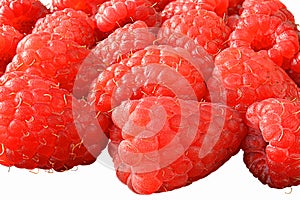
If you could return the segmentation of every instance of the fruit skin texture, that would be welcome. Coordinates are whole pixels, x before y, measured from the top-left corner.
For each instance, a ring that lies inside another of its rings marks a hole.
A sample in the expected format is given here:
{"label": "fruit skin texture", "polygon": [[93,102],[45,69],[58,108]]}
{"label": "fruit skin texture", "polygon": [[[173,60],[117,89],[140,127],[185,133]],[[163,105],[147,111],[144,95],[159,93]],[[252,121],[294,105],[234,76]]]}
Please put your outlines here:
{"label": "fruit skin texture", "polygon": [[147,47],[132,54],[130,57],[112,65],[106,69],[101,73],[96,81],[92,86],[88,97],[88,101],[95,106],[95,110],[100,113],[101,118],[105,115],[104,119],[110,119],[112,109],[119,105],[123,100],[132,99],[138,99],[147,96],[166,96],[179,97],[185,99],[201,100],[207,94],[207,89],[201,73],[189,60],[189,53],[183,49],[179,48],[175,48],[165,45],[153,45]]}
{"label": "fruit skin texture", "polygon": [[179,15],[193,9],[203,9],[209,11],[215,12],[218,16],[222,17],[226,14],[228,6],[228,0],[177,0],[171,2],[167,5],[166,6],[162,12],[163,18],[165,20],[175,15]]}
{"label": "fruit skin texture", "polygon": [[99,30],[107,33],[111,32],[117,28],[125,25],[125,24],[139,20],[143,21],[150,27],[158,26],[160,23],[160,16],[150,2],[146,0],[111,0],[101,4],[95,16],[96,23]]}
{"label": "fruit skin texture", "polygon": [[246,133],[247,129],[242,120],[238,112],[224,105],[205,102],[199,102],[191,100],[182,100],[170,97],[146,97],[141,99],[124,101],[112,113],[114,123],[117,127],[112,134],[120,134],[115,138],[122,138],[116,141],[112,138],[109,146],[110,154],[113,158],[118,178],[132,190],[137,193],[142,194],[149,194],[157,192],[164,192],[176,189],[190,184],[208,175],[219,168],[229,159],[239,151],[240,144]]}
{"label": "fruit skin texture", "polygon": [[229,39],[230,41],[230,46],[235,47],[247,47],[252,48],[256,51],[267,50],[269,56],[277,65],[282,66],[285,70],[287,65],[298,51],[299,47],[297,31],[297,25],[295,24],[294,17],[286,8],[284,4],[277,0],[273,1],[260,1],[246,0],[243,4],[243,12],[241,13],[241,17],[238,24],[235,29],[231,34]]}
{"label": "fruit skin texture", "polygon": [[294,17],[293,15],[281,1],[277,0],[245,0],[242,5],[242,8],[241,17],[244,17],[249,16],[253,14],[262,14],[271,16],[275,16],[283,20],[284,21],[289,21],[293,23],[295,22]]}
{"label": "fruit skin texture", "polygon": [[228,38],[230,33],[230,29],[225,23],[222,18],[212,11],[208,11],[203,9],[198,10],[194,9],[180,15],[175,15],[163,23],[161,29],[160,37],[164,38],[168,38],[175,33],[184,35],[189,37],[194,40],[196,44],[203,47],[208,53],[214,56],[220,52],[223,49],[227,47],[226,41]]}
{"label": "fruit skin texture", "polygon": [[89,15],[92,15],[96,13],[99,5],[100,5],[107,0],[52,0],[52,6],[54,10],[62,10],[66,8],[71,8],[75,10],[79,10],[83,11]]}
{"label": "fruit skin texture", "polygon": [[0,21],[1,23],[11,25],[21,33],[29,34],[32,30],[33,27],[38,19],[44,17],[45,15],[50,13],[49,11],[40,1],[36,0],[13,0],[15,1],[7,0],[1,0],[0,3]]}
{"label": "fruit skin texture", "polygon": [[59,82],[61,88],[68,89],[66,90],[72,91],[77,73],[81,65],[84,60],[89,54],[90,50],[79,45],[75,42],[66,38],[61,38],[60,35],[48,33],[49,32],[41,32],[39,33],[29,34],[20,41],[17,48],[17,53],[14,57],[11,63],[8,64],[6,72],[19,71],[24,71],[28,73],[33,73],[38,74],[42,76],[54,79]]}
{"label": "fruit skin texture", "polygon": [[300,102],[283,99],[270,98],[259,102],[256,102],[249,107],[246,115],[247,123],[251,128],[243,143],[242,148],[244,151],[244,161],[251,173],[263,183],[273,188],[282,188],[300,185],[300,169],[299,155],[300,151],[299,144],[300,126]]}
{"label": "fruit skin texture", "polygon": [[210,94],[210,98],[215,100],[213,102],[222,102],[245,114],[246,110],[253,103],[268,98],[281,98],[292,99],[299,98],[298,90],[297,86],[291,78],[286,73],[282,68],[278,66],[270,59],[265,51],[256,52],[248,48],[236,48],[230,47],[221,52],[215,59],[215,67],[212,78],[210,78],[207,84]]}
{"label": "fruit skin texture", "polygon": [[177,1],[173,1],[168,4],[167,4],[162,12],[162,17],[163,21],[165,21],[175,15],[179,15],[188,11],[192,9],[199,9],[201,8],[201,4],[198,4],[198,3],[194,1],[190,1],[176,0]]}
{"label": "fruit skin texture", "polygon": [[23,38],[23,35],[16,30],[13,26],[7,25],[2,24],[0,27],[0,72],[0,77],[4,72],[5,70],[7,65],[12,59],[16,53],[16,50],[18,42]]}
{"label": "fruit skin texture", "polygon": [[171,2],[175,0],[148,0],[152,5],[158,12],[161,12],[165,7],[166,6]]}
{"label": "fruit skin texture", "polygon": [[102,133],[88,104],[77,100],[72,97],[69,92],[63,89],[59,88],[57,83],[35,75],[31,75],[21,72],[13,72],[11,73],[5,73],[0,79],[0,104],[1,102],[0,114],[1,122],[0,127],[1,131],[0,138],[0,143],[3,151],[10,162],[6,165],[12,165],[19,168],[34,169],[32,168],[51,169],[58,171],[68,170],[77,165],[87,165],[93,163],[107,143],[107,139]]}
{"label": "fruit skin texture", "polygon": [[124,25],[123,27],[117,29],[113,32],[106,38],[99,42],[92,50],[93,54],[99,58],[106,66],[110,66],[110,65],[120,61],[125,57],[130,57],[135,51],[143,49],[148,46],[152,45],[156,39],[154,32],[155,31],[148,27],[146,23],[142,21],[138,20],[136,22]]}
{"label": "fruit skin texture", "polygon": [[93,47],[96,43],[96,25],[94,21],[85,13],[83,11],[71,9],[72,8],[67,8],[63,10],[56,11],[38,20],[35,25],[32,31],[33,33],[44,32],[54,33],[58,34],[63,38],[77,42],[80,45],[85,46],[89,48]]}

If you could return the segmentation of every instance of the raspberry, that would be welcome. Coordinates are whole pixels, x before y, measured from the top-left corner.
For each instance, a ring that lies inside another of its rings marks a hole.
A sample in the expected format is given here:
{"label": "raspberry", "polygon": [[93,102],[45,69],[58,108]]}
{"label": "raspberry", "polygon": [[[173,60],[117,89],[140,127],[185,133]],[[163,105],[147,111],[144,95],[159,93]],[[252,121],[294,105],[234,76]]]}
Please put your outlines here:
{"label": "raspberry", "polygon": [[62,38],[66,38],[72,40],[76,42],[80,45],[90,47],[94,46],[96,42],[95,31],[96,26],[94,20],[90,19],[88,15],[82,11],[78,11],[70,8],[65,9],[60,11],[56,11],[50,14],[45,17],[38,20],[32,32],[34,33],[41,32],[46,32],[55,33],[59,34]]}
{"label": "raspberry", "polygon": [[106,1],[107,0],[52,0],[52,6],[54,10],[62,10],[66,8],[71,8],[75,10],[79,10],[83,11],[89,15],[92,15],[96,13],[99,5]]}
{"label": "raspberry", "polygon": [[262,50],[267,50],[270,58],[279,66],[283,66],[283,63],[290,61],[298,51],[299,47],[297,29],[292,14],[288,12],[285,6],[280,1],[256,1],[248,0],[243,3],[244,10],[241,15],[241,18],[236,28],[232,33],[230,37],[230,45],[233,47],[239,47],[241,46],[250,47],[257,51]]}
{"label": "raspberry", "polygon": [[209,11],[213,11],[221,17],[222,17],[226,14],[229,3],[229,0],[198,0],[196,1],[202,5],[202,9],[209,10]]}
{"label": "raspberry", "polygon": [[180,15],[175,15],[163,23],[161,29],[160,37],[167,38],[171,35],[175,33],[185,35],[189,37],[195,41],[195,43],[203,47],[210,54],[214,56],[227,46],[225,42],[228,38],[230,33],[230,29],[225,23],[222,18],[221,18],[215,13],[211,11],[201,9],[199,10],[190,10],[189,12],[183,13]]}
{"label": "raspberry", "polygon": [[25,71],[31,73],[37,73],[42,76],[53,78],[59,82],[61,87],[70,91],[72,91],[74,83],[78,70],[82,63],[85,58],[89,55],[90,51],[87,49],[80,46],[75,42],[66,38],[61,38],[61,36],[56,34],[52,34],[47,32],[41,32],[39,33],[29,34],[20,41],[17,48],[17,53],[14,57],[12,61],[7,67],[7,72],[16,71]]}
{"label": "raspberry", "polygon": [[90,88],[93,83],[97,78],[107,67],[98,56],[93,53],[93,51],[91,51],[84,59],[79,66],[79,67],[75,76],[75,81],[74,79],[72,87],[73,88],[68,91],[72,91],[72,95],[75,97],[79,99],[83,98],[85,99],[88,95]]}
{"label": "raspberry", "polygon": [[202,98],[207,92],[206,86],[201,73],[189,61],[188,52],[178,48],[174,48],[167,46],[157,46],[150,46],[136,52],[128,59],[124,59],[119,63],[113,64],[101,73],[95,84],[92,88],[88,97],[89,102],[95,105],[95,109],[99,112],[101,118],[108,119],[110,118],[111,110],[120,104],[123,100],[130,99],[138,99],[144,96],[178,96],[184,99],[196,99],[201,100]]}
{"label": "raspberry", "polygon": [[148,0],[157,11],[160,12],[165,8],[165,6],[169,4],[171,2],[175,0]]}
{"label": "raspberry", "polygon": [[221,52],[215,59],[215,67],[212,78],[208,82],[208,87],[211,97],[216,101],[225,103],[243,113],[245,113],[247,109],[252,103],[268,98],[291,98],[289,99],[299,98],[297,86],[285,72],[282,68],[276,65],[268,56],[265,52],[256,52],[251,49],[245,48],[236,48],[230,47]]}
{"label": "raspberry", "polygon": [[177,31],[166,34],[164,32],[165,29],[159,29],[157,36],[157,40],[154,42],[159,45],[166,45],[171,46],[175,48],[179,47],[184,49],[188,51],[191,56],[190,61],[192,60],[193,61],[193,65],[201,72],[205,81],[207,81],[211,76],[212,72],[214,68],[214,63],[213,56],[207,53],[207,52],[204,48],[204,47],[198,45],[197,41],[194,40],[186,35],[176,32]]}
{"label": "raspberry", "polygon": [[0,110],[1,126],[1,131],[0,142],[3,151],[6,155],[7,159],[16,167],[30,169],[36,168],[47,169],[53,169],[57,171],[64,171],[78,165],[85,165],[93,163],[106,145],[107,139],[100,129],[89,105],[73,98],[68,91],[59,88],[57,83],[35,75],[31,75],[21,72],[5,73],[0,79],[0,87],[1,93],[0,98],[1,106]]}
{"label": "raspberry", "polygon": [[175,15],[179,15],[188,12],[189,10],[196,9],[202,9],[201,4],[197,3],[197,1],[191,1],[177,0],[171,2],[167,5],[165,7],[163,11],[162,12],[162,20],[165,21]]}
{"label": "raspberry", "polygon": [[300,151],[299,145],[300,121],[300,102],[294,102],[284,99],[279,99],[271,98],[253,104],[248,108],[246,116],[249,124],[253,130],[249,132],[242,146],[244,151],[244,161],[251,173],[263,183],[268,185],[273,188],[284,188],[300,184],[299,176],[300,177],[299,155]]}
{"label": "raspberry", "polygon": [[162,12],[163,21],[170,18],[175,15],[179,15],[187,12],[190,10],[194,9],[198,10],[202,9],[215,12],[217,14],[222,17],[224,16],[224,15],[227,11],[228,4],[228,0],[195,0],[197,1],[191,0],[187,0],[189,1],[183,0],[178,0],[171,2],[167,5],[166,6]]}
{"label": "raspberry", "polygon": [[243,17],[249,16],[253,14],[262,14],[271,16],[275,16],[280,18],[284,21],[289,21],[293,23],[295,22],[293,14],[291,13],[281,1],[277,0],[245,0],[242,6],[243,8],[241,15]]}
{"label": "raspberry", "polygon": [[146,97],[139,100],[132,100],[124,101],[121,105],[114,109],[112,116],[115,125],[120,129],[123,140],[119,144],[111,143],[117,151],[110,151],[112,156],[119,179],[135,192],[141,194],[150,194],[156,192],[163,192],[173,190],[187,185],[195,181],[205,177],[216,170],[239,151],[240,144],[246,134],[247,130],[238,112],[224,105],[190,100],[184,100],[168,97]]}
{"label": "raspberry", "polygon": [[106,38],[101,41],[97,44],[95,48],[91,51],[108,66],[118,61],[127,55],[136,51],[144,48],[153,44],[156,39],[156,37],[146,23],[142,21],[137,21],[131,24],[127,24],[123,27],[117,29]]}
{"label": "raspberry", "polygon": [[16,53],[16,48],[18,43],[23,37],[24,36],[20,33],[13,27],[9,25],[4,25],[4,24],[0,26],[0,45],[1,43],[0,50],[0,76],[3,74],[6,68],[7,64],[11,61],[13,57]]}
{"label": "raspberry", "polygon": [[99,30],[103,32],[111,32],[117,28],[125,25],[125,24],[139,20],[144,21],[149,27],[153,27],[159,25],[160,21],[159,16],[156,10],[152,6],[150,2],[146,0],[109,0],[111,1],[104,2],[99,8],[97,13],[95,17]]}
{"label": "raspberry", "polygon": [[49,11],[40,1],[36,0],[13,0],[15,1],[7,0],[1,0],[0,3],[0,22],[2,23],[11,25],[21,33],[25,33],[27,34],[31,32],[34,25],[38,19],[44,17],[47,13],[48,15]]}

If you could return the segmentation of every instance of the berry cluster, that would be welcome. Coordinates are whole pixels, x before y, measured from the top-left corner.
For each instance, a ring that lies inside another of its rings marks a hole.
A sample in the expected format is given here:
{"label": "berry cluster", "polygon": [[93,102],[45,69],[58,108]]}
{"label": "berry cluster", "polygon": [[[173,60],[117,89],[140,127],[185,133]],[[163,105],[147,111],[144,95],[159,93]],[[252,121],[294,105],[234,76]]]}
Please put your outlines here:
{"label": "berry cluster", "polygon": [[137,194],[148,194],[170,191],[190,184],[211,174],[241,150],[244,152],[244,162],[249,171],[263,183],[273,188],[282,188],[300,185],[300,50],[300,33],[292,14],[280,0],[70,0],[55,0],[47,7],[38,0],[0,0],[0,165],[29,169],[37,168],[62,172],[79,165],[93,164],[106,147],[113,161],[118,179]]}

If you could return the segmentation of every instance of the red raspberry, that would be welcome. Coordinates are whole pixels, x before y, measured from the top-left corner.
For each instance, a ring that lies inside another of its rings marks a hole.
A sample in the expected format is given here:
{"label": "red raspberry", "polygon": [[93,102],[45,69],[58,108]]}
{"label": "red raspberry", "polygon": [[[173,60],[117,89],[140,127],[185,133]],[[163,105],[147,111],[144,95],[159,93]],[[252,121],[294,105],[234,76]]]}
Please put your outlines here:
{"label": "red raspberry", "polygon": [[92,15],[96,13],[98,9],[99,5],[100,5],[107,0],[52,0],[52,6],[54,10],[62,10],[66,8],[71,8],[75,10],[79,10],[83,11],[89,15]]}
{"label": "red raspberry", "polygon": [[236,48],[230,47],[221,52],[215,59],[215,69],[212,77],[208,82],[208,87],[212,100],[225,103],[243,113],[245,113],[247,109],[252,103],[268,98],[299,98],[297,86],[285,72],[282,68],[276,65],[268,56],[265,52],[256,52],[251,49],[245,48]]}
{"label": "red raspberry", "polygon": [[53,169],[57,171],[63,171],[78,165],[86,165],[94,162],[106,144],[107,140],[105,136],[102,132],[89,105],[73,98],[68,91],[59,88],[57,83],[38,76],[28,74],[21,72],[5,73],[0,79],[0,91],[1,89],[0,101],[2,106],[0,107],[1,129],[0,143],[8,160],[16,167],[21,168],[34,169],[32,168]]}
{"label": "red raspberry", "polygon": [[207,53],[207,52],[204,48],[204,47],[198,45],[197,41],[181,33],[176,32],[176,31],[165,34],[165,29],[159,29],[155,43],[159,45],[167,45],[171,46],[175,48],[179,47],[184,49],[188,51],[189,52],[191,56],[191,61],[192,59],[195,66],[203,75],[204,80],[207,81],[211,76],[212,72],[214,68],[214,63],[213,56]]}
{"label": "red raspberry", "polygon": [[243,144],[244,156],[244,161],[251,173],[263,183],[268,185],[273,188],[282,188],[289,187],[300,184],[300,166],[299,162],[300,144],[300,128],[300,102],[294,102],[283,99],[267,99],[260,102],[257,102],[253,104],[248,108],[246,116],[249,124],[254,130],[250,131]]}
{"label": "red raspberry", "polygon": [[280,1],[260,1],[246,0],[243,5],[244,10],[241,15],[241,18],[236,28],[232,33],[230,37],[230,46],[237,47],[243,46],[250,47],[257,51],[262,50],[267,50],[270,58],[278,65],[281,66],[285,63],[290,61],[298,51],[299,47],[297,30],[293,15],[287,11],[286,7]]}
{"label": "red raspberry", "polygon": [[79,66],[79,67],[76,74],[74,78],[72,89],[68,91],[72,91],[72,95],[77,98],[79,99],[83,98],[85,99],[87,97],[91,87],[94,82],[100,74],[101,73],[108,67],[104,64],[101,59],[91,51],[84,59]]}
{"label": "red raspberry", "polygon": [[183,0],[178,0],[171,2],[167,5],[166,6],[162,12],[163,21],[170,18],[175,15],[179,15],[187,12],[194,9],[198,10],[202,9],[215,12],[217,14],[222,17],[224,16],[224,15],[227,11],[228,4],[228,0],[187,0],[189,1]]}
{"label": "red raspberry", "polygon": [[165,8],[165,6],[169,4],[171,2],[175,0],[148,0],[157,11],[160,12]]}
{"label": "red raspberry", "polygon": [[111,1],[104,2],[99,8],[97,13],[95,17],[99,30],[103,32],[111,32],[117,28],[125,25],[125,24],[139,20],[143,21],[150,27],[157,26],[160,22],[160,18],[156,10],[152,6],[150,2],[146,0],[109,0]]}
{"label": "red raspberry", "polygon": [[24,36],[20,33],[13,27],[9,25],[1,25],[0,28],[0,72],[0,76],[3,74],[6,68],[7,64],[11,61],[13,57],[16,53],[16,48],[18,43],[23,37]]}
{"label": "red raspberry", "polygon": [[99,112],[101,118],[108,119],[110,118],[111,110],[120,104],[123,100],[130,99],[138,99],[147,96],[177,96],[184,99],[196,99],[201,100],[207,91],[206,86],[201,73],[194,65],[189,62],[189,53],[183,49],[170,47],[171,46],[150,46],[136,52],[128,59],[123,60],[119,63],[113,64],[101,73],[91,91],[88,98],[91,103],[95,105],[95,109]]}
{"label": "red raspberry", "polygon": [[195,43],[203,47],[209,54],[214,55],[218,54],[220,51],[226,47],[225,41],[229,39],[228,38],[230,33],[230,29],[225,23],[222,18],[221,18],[215,13],[211,11],[203,10],[204,9],[196,10],[194,9],[180,15],[175,15],[169,19],[165,21],[162,25],[161,30],[159,37],[168,38],[175,33],[184,35],[189,37],[195,41]]}
{"label": "red raspberry", "polygon": [[95,48],[91,51],[108,66],[114,63],[120,61],[124,57],[129,54],[131,54],[138,50],[143,49],[148,46],[152,45],[156,39],[154,32],[149,28],[145,22],[141,21],[137,21],[131,24],[127,24],[123,27],[117,29],[106,38],[101,41],[97,44]]}
{"label": "red raspberry", "polygon": [[85,58],[89,55],[90,51],[84,47],[80,46],[75,42],[66,38],[61,38],[61,36],[56,34],[52,34],[47,32],[39,32],[41,33],[30,34],[23,38],[19,43],[17,49],[17,53],[10,64],[7,67],[7,72],[16,71],[24,71],[32,73],[37,73],[38,71],[39,75],[55,79],[59,82],[61,87],[71,91],[73,87],[75,78],[80,67]]}
{"label": "red raspberry", "polygon": [[293,15],[281,1],[277,0],[245,0],[242,6],[243,8],[241,15],[243,17],[249,16],[253,14],[262,14],[271,16],[275,16],[280,18],[284,21],[290,21],[293,23],[295,22],[294,17]]}
{"label": "red raspberry", "polygon": [[213,11],[221,17],[223,17],[227,12],[228,7],[229,3],[229,0],[198,0],[196,1],[202,5],[202,9],[207,9],[205,10]]}
{"label": "red raspberry", "polygon": [[119,144],[115,143],[109,145],[116,145],[111,153],[119,179],[135,192],[141,194],[150,194],[156,192],[164,192],[185,186],[208,175],[216,170],[239,151],[240,144],[247,132],[247,130],[238,112],[224,105],[188,100],[184,100],[168,97],[146,97],[139,100],[132,100],[124,101],[121,105],[114,109],[112,116],[115,125],[120,128],[122,139]]}
{"label": "red raspberry", "polygon": [[59,34],[62,38],[65,38],[69,40],[73,40],[79,44],[85,46],[90,47],[94,46],[96,42],[95,31],[96,25],[94,21],[90,19],[88,15],[82,11],[78,11],[70,8],[65,9],[60,11],[56,11],[50,14],[45,17],[38,20],[32,32],[34,33],[41,32],[46,32],[55,33]]}
{"label": "red raspberry", "polygon": [[15,1],[7,0],[1,0],[0,3],[0,22],[2,23],[11,25],[21,33],[29,33],[31,32],[34,25],[38,19],[44,17],[47,13],[48,15],[49,11],[40,1],[36,0],[13,0]]}
{"label": "red raspberry", "polygon": [[175,15],[180,15],[180,14],[188,12],[189,10],[196,9],[201,9],[201,4],[197,3],[197,1],[193,1],[189,0],[187,1],[181,0],[178,0],[170,2],[167,6],[166,4],[165,8],[162,11],[162,20],[165,21]]}

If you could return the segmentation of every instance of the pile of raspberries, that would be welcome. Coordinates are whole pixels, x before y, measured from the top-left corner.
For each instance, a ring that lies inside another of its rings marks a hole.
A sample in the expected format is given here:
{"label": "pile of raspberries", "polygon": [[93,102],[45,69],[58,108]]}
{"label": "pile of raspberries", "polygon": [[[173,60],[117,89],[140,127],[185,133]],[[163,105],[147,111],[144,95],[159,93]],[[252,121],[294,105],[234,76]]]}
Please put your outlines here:
{"label": "pile of raspberries", "polygon": [[91,165],[106,147],[111,156],[118,179],[134,192],[140,194],[149,194],[169,191],[183,187],[207,176],[218,169],[233,156],[242,150],[244,163],[251,173],[262,183],[277,189],[300,185],[300,34],[293,15],[280,0],[53,0],[49,6],[37,0],[0,0],[0,162],[3,166],[30,169],[42,169],[63,172],[79,165]]}

